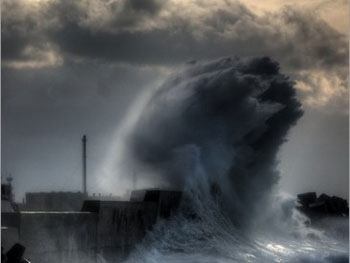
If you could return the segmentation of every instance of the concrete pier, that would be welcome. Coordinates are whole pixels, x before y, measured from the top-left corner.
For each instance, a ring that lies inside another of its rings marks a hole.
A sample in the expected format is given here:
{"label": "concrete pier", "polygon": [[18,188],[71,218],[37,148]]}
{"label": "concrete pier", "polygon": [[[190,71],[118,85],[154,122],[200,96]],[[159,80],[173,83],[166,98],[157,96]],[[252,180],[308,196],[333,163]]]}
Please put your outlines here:
{"label": "concrete pier", "polygon": [[18,242],[26,247],[26,257],[35,262],[98,262],[98,258],[102,258],[107,262],[118,262],[126,258],[138,243],[142,241],[147,232],[152,230],[153,225],[161,218],[168,218],[175,213],[181,201],[182,193],[177,191],[145,190],[132,193],[131,201],[111,201],[85,200],[80,211],[15,211],[2,214],[2,244],[6,251],[12,243]]}

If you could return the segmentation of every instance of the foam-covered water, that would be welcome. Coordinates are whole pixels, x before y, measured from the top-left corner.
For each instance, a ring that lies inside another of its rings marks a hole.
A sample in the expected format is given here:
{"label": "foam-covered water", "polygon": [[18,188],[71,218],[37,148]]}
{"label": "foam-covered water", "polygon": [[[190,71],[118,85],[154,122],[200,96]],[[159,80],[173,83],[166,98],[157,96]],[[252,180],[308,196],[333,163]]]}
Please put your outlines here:
{"label": "foam-covered water", "polygon": [[[196,200],[196,214],[191,208],[189,212],[188,203],[184,204],[182,210],[174,217],[167,221],[160,221],[153,230],[128,258],[127,262],[208,262],[214,263],[237,262],[278,262],[303,263],[320,262],[329,263],[333,262],[342,263],[349,262],[348,246],[348,218],[339,218],[336,223],[332,218],[324,219],[327,226],[321,230],[305,226],[306,217],[300,214],[289,205],[287,214],[291,213],[289,217],[276,207],[271,216],[262,219],[249,229],[237,227],[227,216],[218,210],[215,203],[203,204],[201,200]],[[295,203],[291,200],[275,200],[276,204]],[[338,228],[335,232],[333,228]],[[195,205],[193,202],[190,206]]]}
{"label": "foam-covered water", "polygon": [[336,223],[342,230],[333,231],[326,229],[322,231],[306,227],[304,223],[307,219],[294,209],[294,200],[279,195],[275,189],[279,178],[276,156],[280,146],[285,141],[288,131],[302,115],[301,105],[296,96],[293,81],[279,72],[279,67],[277,63],[268,58],[227,58],[205,63],[195,63],[172,77],[153,93],[148,102],[140,111],[138,118],[126,137],[123,155],[127,165],[142,171],[142,179],[156,185],[180,188],[184,191],[184,198],[179,212],[167,221],[160,221],[145,239],[129,257],[128,262],[348,262],[348,235],[341,237],[338,232],[348,233],[348,224],[340,221]]}

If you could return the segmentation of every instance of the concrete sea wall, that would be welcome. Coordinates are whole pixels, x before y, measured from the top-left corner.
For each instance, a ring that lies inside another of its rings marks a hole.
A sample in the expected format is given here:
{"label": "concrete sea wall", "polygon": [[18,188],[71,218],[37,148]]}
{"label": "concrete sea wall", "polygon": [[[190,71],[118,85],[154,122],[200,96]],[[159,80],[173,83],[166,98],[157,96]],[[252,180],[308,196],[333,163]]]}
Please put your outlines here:
{"label": "concrete sea wall", "polygon": [[88,200],[84,202],[81,211],[24,211],[9,213],[2,213],[2,245],[6,244],[5,251],[9,248],[11,243],[18,242],[26,247],[25,257],[34,262],[53,262],[57,263],[70,262],[119,262],[126,258],[130,252],[144,237],[152,228],[159,218],[169,218],[181,202],[181,192],[177,192],[153,190],[137,194],[134,201],[108,201]]}

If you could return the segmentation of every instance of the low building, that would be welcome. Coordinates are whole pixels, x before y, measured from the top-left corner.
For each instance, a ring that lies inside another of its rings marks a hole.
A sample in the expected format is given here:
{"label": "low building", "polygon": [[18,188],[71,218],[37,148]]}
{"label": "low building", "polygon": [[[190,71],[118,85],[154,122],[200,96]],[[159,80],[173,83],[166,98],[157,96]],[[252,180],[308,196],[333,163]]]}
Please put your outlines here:
{"label": "low building", "polygon": [[27,211],[80,211],[83,203],[86,198],[83,192],[39,192],[37,193],[26,193],[26,198],[25,196],[26,201],[24,205],[23,205],[21,209]]}

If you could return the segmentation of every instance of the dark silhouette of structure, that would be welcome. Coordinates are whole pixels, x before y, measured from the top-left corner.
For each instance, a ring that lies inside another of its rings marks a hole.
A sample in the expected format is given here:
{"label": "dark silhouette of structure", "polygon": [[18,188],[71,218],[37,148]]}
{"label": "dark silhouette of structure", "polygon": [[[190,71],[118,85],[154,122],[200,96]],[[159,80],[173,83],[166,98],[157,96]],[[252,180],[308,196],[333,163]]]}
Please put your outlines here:
{"label": "dark silhouette of structure", "polygon": [[87,138],[85,134],[82,139],[82,149],[83,153],[82,158],[82,167],[83,185],[83,192],[87,197],[87,177],[86,179],[87,173],[86,162],[87,156],[86,152]]}
{"label": "dark silhouette of structure", "polygon": [[[70,205],[69,199],[71,195],[67,192],[47,193],[32,193],[27,194],[28,201],[34,205],[39,202],[36,206],[39,210],[30,209],[19,211],[3,212],[1,216],[2,226],[2,244],[6,251],[17,242],[26,247],[26,253],[33,262],[76,262],[81,261],[95,263],[98,257],[102,257],[107,262],[119,262],[127,257],[130,251],[136,246],[159,219],[165,220],[175,213],[182,199],[182,192],[152,189],[134,191],[131,195],[130,201],[121,201],[85,200],[75,211],[59,210]],[[79,193],[79,198],[84,197],[84,193]]]}
{"label": "dark silhouette of structure", "polygon": [[29,262],[28,260],[24,258],[25,247],[18,243],[16,243],[6,254],[5,260],[1,262],[10,263],[25,263]]}
{"label": "dark silhouette of structure", "polygon": [[347,200],[341,198],[336,196],[329,196],[323,193],[318,198],[316,192],[308,192],[301,194],[297,195],[299,204],[301,204],[297,208],[312,219],[316,219],[321,218],[327,216],[338,216],[345,217],[349,215],[349,209]]}
{"label": "dark silhouette of structure", "polygon": [[81,192],[34,192],[30,193],[26,193],[25,203],[21,205],[21,210],[24,211],[79,211],[81,208],[84,201],[87,198],[85,194]]}

